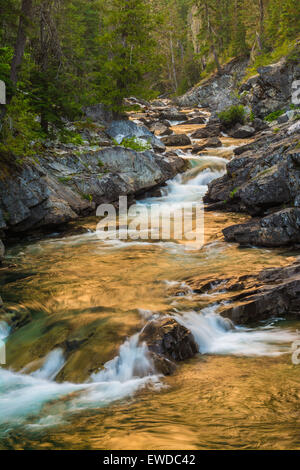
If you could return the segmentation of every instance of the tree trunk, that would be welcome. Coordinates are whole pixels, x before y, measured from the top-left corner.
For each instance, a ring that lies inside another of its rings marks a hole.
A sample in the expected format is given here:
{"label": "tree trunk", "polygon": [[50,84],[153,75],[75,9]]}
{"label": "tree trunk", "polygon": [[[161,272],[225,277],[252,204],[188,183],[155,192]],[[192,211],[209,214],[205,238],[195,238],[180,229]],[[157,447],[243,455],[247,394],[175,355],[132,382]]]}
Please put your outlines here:
{"label": "tree trunk", "polygon": [[14,55],[12,61],[10,74],[10,78],[14,86],[16,85],[18,78],[18,72],[22,62],[27,38],[27,33],[28,21],[31,16],[33,0],[22,0],[21,11],[18,29],[16,42],[14,50]]}
{"label": "tree trunk", "polygon": [[176,71],[176,66],[175,62],[174,53],[173,44],[172,33],[170,33],[170,45],[171,57],[172,69],[174,84],[175,92],[176,92],[178,87]]}
{"label": "tree trunk", "polygon": [[264,41],[264,2],[263,0],[259,0],[260,19],[259,23],[260,27],[259,34],[258,43],[261,50],[263,49]]}

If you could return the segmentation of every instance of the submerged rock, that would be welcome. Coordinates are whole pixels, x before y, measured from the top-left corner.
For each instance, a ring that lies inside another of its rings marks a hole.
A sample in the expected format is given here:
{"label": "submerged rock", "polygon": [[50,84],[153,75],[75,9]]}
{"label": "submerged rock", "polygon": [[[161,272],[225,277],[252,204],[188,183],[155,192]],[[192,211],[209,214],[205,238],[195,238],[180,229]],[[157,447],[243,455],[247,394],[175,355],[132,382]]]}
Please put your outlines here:
{"label": "submerged rock", "polygon": [[178,323],[174,318],[163,318],[156,320],[150,321],[145,327],[140,336],[140,341],[146,343],[153,359],[155,365],[158,371],[166,375],[172,374],[176,367],[174,363],[180,361],[188,359],[198,353],[198,347],[191,332],[186,328]]}

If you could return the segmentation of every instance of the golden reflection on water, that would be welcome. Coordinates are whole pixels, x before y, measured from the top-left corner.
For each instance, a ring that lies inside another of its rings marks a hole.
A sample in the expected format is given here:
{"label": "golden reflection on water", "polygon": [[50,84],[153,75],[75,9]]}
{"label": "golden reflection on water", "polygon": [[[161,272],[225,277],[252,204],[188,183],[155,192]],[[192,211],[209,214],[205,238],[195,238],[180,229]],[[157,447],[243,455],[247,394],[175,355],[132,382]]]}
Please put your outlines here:
{"label": "golden reflection on water", "polygon": [[250,358],[227,356],[206,356],[191,360],[180,366],[175,375],[164,379],[165,387],[158,392],[143,390],[130,400],[119,402],[97,411],[91,411],[76,415],[63,425],[16,436],[12,435],[5,442],[6,447],[45,449],[49,448],[68,449],[163,449],[167,450],[224,449],[300,449],[299,425],[300,411],[299,399],[300,391],[299,369],[290,363],[290,357],[286,356],[278,358]]}
{"label": "golden reflection on water", "polygon": [[[138,309],[164,313],[170,311],[172,299],[168,296],[166,281],[182,280],[195,276],[220,278],[256,273],[264,267],[286,265],[295,259],[284,251],[253,248],[242,249],[233,244],[226,244],[223,240],[222,231],[223,227],[246,219],[243,215],[207,212],[205,216],[205,246],[197,251],[189,251],[173,243],[167,247],[159,243],[145,244],[124,244],[122,248],[105,245],[93,235],[83,235],[62,239],[52,239],[22,247],[21,252],[17,257],[18,266],[11,275],[16,277],[3,287],[3,297],[17,305],[19,300],[35,319],[10,337],[7,346],[8,363],[18,370],[48,353],[55,347],[62,345],[69,338],[83,341],[80,349],[72,353],[58,380],[82,381],[115,355],[119,347],[127,337],[140,330],[144,322]],[[12,250],[12,256],[18,253],[18,247]],[[95,229],[96,224],[94,220],[89,228]],[[18,273],[26,277],[18,279]]]}

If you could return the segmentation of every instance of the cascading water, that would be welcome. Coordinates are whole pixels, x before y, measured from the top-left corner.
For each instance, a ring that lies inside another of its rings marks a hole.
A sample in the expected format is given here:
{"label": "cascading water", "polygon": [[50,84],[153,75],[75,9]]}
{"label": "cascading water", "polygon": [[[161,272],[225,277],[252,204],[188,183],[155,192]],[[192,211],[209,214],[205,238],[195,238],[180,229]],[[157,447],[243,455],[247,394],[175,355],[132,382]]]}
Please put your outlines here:
{"label": "cascading water", "polygon": [[[251,329],[235,325],[218,315],[218,303],[196,310],[175,304],[174,299],[166,300],[166,287],[180,282],[187,295],[183,295],[183,301],[193,302],[193,291],[180,281],[171,281],[166,285],[165,279],[173,272],[179,271],[177,279],[181,279],[192,266],[195,272],[218,272],[219,265],[210,265],[217,258],[219,263],[227,264],[226,245],[217,241],[211,244],[209,249],[190,254],[186,252],[174,240],[157,243],[151,240],[143,241],[113,240],[109,243],[100,242],[93,231],[85,234],[61,239],[47,240],[27,248],[30,258],[45,253],[45,264],[42,271],[47,272],[48,267],[66,259],[67,269],[74,254],[83,259],[80,282],[84,285],[78,294],[78,283],[72,285],[74,273],[69,276],[70,290],[74,289],[76,307],[84,317],[87,287],[93,278],[94,285],[90,300],[92,307],[102,305],[116,308],[111,315],[113,320],[122,304],[123,310],[119,323],[126,324],[124,310],[137,309],[143,327],[149,320],[156,318],[158,310],[163,315],[170,315],[192,332],[201,354],[216,356],[237,357],[265,357],[278,358],[290,351],[290,345],[296,334],[290,329],[267,325]],[[0,432],[3,436],[16,426],[53,427],[83,410],[101,408],[150,387],[158,390],[165,381],[157,374],[151,361],[146,345],[139,343],[139,333],[131,333],[120,347],[118,354],[85,381],[57,383],[55,379],[69,361],[62,348],[56,346],[47,354],[37,370],[30,373],[26,367],[20,373],[0,367]],[[209,182],[225,173],[226,159],[215,156],[188,156],[193,168],[169,181],[161,196],[141,200],[138,204],[147,207],[154,205],[161,211],[181,208],[191,202],[201,203]],[[108,293],[101,291],[98,299],[96,291],[101,289],[96,282],[100,276],[101,283],[106,283],[109,288]],[[0,323],[0,339],[7,337],[9,333],[8,325]],[[86,266],[85,249],[95,260],[95,265]],[[66,306],[66,319],[72,318],[72,308]],[[161,297],[152,305],[152,296],[158,295],[156,289]],[[208,303],[215,300],[203,294],[203,298]],[[122,267],[123,258],[131,269]],[[123,289],[120,294],[115,288],[121,284]],[[270,256],[263,252],[263,263]],[[55,262],[48,262],[54,252]],[[110,280],[107,268],[114,273]],[[54,279],[60,272],[54,271]],[[88,315],[96,315],[92,309]],[[239,256],[239,252],[235,251],[233,256]],[[54,312],[59,308],[55,302]],[[67,271],[64,264],[63,275]],[[128,294],[134,289],[132,297]],[[80,301],[84,307],[79,309]],[[41,288],[38,284],[38,295]],[[84,283],[86,275],[88,283]],[[150,277],[148,271],[152,269]]]}

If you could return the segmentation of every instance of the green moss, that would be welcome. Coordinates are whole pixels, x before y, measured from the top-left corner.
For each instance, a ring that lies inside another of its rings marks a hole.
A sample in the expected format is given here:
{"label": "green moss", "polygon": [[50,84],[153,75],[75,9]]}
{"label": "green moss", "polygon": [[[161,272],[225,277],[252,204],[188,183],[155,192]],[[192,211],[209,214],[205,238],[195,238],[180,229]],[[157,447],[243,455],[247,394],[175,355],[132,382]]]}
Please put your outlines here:
{"label": "green moss", "polygon": [[271,113],[264,118],[265,121],[270,122],[277,120],[278,118],[279,117],[285,113],[285,111],[283,110],[278,110]]}
{"label": "green moss", "polygon": [[151,145],[148,141],[148,143],[144,143],[134,136],[135,137],[130,137],[124,138],[120,144],[114,139],[113,140],[114,145],[119,145],[139,152],[140,151],[144,151],[149,150],[151,149]]}
{"label": "green moss", "polygon": [[93,198],[91,194],[87,194],[83,193],[81,195],[83,199],[87,200],[91,202],[92,202]]}
{"label": "green moss", "polygon": [[66,183],[70,181],[71,180],[71,176],[68,176],[64,177],[59,177],[58,180],[62,183]]}
{"label": "green moss", "polygon": [[230,198],[233,199],[238,190],[238,188],[234,188],[230,193]]}

